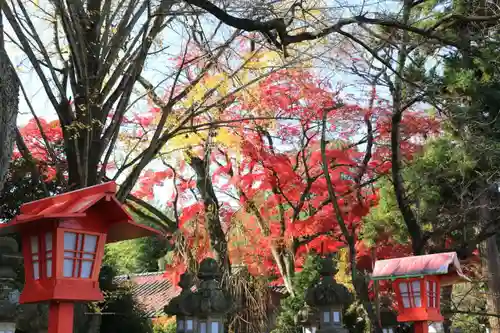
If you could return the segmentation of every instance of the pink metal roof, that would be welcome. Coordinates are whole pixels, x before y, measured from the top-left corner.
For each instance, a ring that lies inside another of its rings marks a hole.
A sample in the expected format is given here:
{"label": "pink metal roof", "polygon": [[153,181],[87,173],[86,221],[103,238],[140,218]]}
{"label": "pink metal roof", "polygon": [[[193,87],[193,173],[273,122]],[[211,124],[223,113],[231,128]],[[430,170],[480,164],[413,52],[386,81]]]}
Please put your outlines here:
{"label": "pink metal roof", "polygon": [[443,277],[442,282],[443,285],[454,283],[458,280],[468,280],[462,272],[456,252],[449,252],[447,253],[441,253],[384,260],[379,260],[375,262],[375,266],[372,275],[372,280],[392,279],[406,277],[413,277],[427,275],[440,275]]}

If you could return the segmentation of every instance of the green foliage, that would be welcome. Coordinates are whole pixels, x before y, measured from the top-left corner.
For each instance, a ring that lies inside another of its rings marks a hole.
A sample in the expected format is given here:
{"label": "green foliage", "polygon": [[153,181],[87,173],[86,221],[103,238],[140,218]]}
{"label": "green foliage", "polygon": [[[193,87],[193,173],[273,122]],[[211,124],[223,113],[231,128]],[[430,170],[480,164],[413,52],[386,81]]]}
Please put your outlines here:
{"label": "green foliage", "polygon": [[452,327],[459,330],[460,332],[477,333],[487,333],[486,326],[479,316],[475,315],[461,314],[457,314],[452,317]]}
{"label": "green foliage", "polygon": [[105,301],[98,305],[97,311],[103,313],[100,329],[101,332],[112,333],[152,333],[153,329],[150,320],[135,300],[131,291],[132,286],[128,283],[123,283],[117,284],[112,280],[116,276],[116,272],[112,267],[104,266],[101,271],[100,278],[100,286],[105,295]]}
{"label": "green foliage", "polygon": [[[417,157],[406,167],[403,175],[409,195],[412,199],[412,207],[415,212],[420,224],[424,230],[432,230],[453,220],[461,211],[460,205],[464,195],[464,187],[468,180],[472,178],[477,164],[476,160],[469,154],[460,141],[454,140],[450,135],[445,135],[439,138],[430,141],[425,145],[423,154]],[[363,238],[367,241],[373,243],[381,233],[386,233],[399,243],[404,243],[408,241],[408,233],[397,205],[392,184],[387,180],[379,182],[380,198],[379,205],[373,209],[365,219],[363,230]]]}
{"label": "green foliage", "polygon": [[378,184],[380,197],[378,205],[372,209],[368,215],[364,219],[363,228],[361,233],[364,240],[371,246],[377,240],[378,236],[384,233],[390,234],[392,238],[398,242],[403,243],[408,241],[408,233],[397,205],[392,184],[387,180],[381,180]]}
{"label": "green foliage", "polygon": [[119,274],[123,274],[147,272],[159,271],[158,263],[158,259],[164,255],[166,250],[166,241],[156,237],[147,237],[149,238],[134,239],[115,243],[107,245],[105,249],[104,262],[106,264],[115,267]]}
{"label": "green foliage", "polygon": [[308,287],[315,283],[320,278],[318,256],[308,256],[305,263],[302,271],[295,274],[292,281],[293,287],[295,291],[295,296],[289,296],[282,300],[281,305],[281,311],[276,320],[276,327],[273,331],[273,333],[295,333],[300,331],[300,326],[296,324],[296,317],[299,311],[303,309],[305,304],[305,293]]}
{"label": "green foliage", "polygon": [[[124,274],[148,272],[152,272],[164,269],[158,266],[158,259],[165,256],[169,248],[169,244],[166,239],[159,237],[147,237],[143,238],[130,240],[109,244],[105,248],[104,263],[113,267],[117,270],[118,274]],[[139,223],[154,227],[145,220],[131,213],[135,220]]]}

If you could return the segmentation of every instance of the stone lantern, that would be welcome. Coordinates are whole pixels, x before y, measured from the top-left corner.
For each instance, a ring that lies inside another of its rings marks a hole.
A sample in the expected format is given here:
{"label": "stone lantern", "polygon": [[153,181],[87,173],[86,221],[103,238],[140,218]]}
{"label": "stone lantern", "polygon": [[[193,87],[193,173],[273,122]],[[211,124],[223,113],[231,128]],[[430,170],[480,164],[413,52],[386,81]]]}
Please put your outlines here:
{"label": "stone lantern", "polygon": [[222,275],[216,261],[211,258],[206,258],[201,262],[198,275],[200,281],[199,288],[195,289],[193,285],[191,275],[187,272],[182,275],[179,285],[182,289],[181,294],[173,299],[165,308],[165,313],[176,316],[177,326],[177,332],[182,333],[224,333],[224,324],[227,314],[232,307],[229,295],[220,286]]}
{"label": "stone lantern", "polygon": [[12,238],[4,237],[0,237],[0,332],[5,333],[14,333],[16,329],[16,319],[17,309],[19,302],[19,297],[20,293],[18,289],[15,279],[17,275],[15,269],[23,260],[22,256],[18,251],[18,243]]}
{"label": "stone lantern", "polygon": [[302,326],[302,333],[316,333],[318,326],[318,314],[310,306],[306,304],[303,309],[299,311],[295,319],[296,324]]}
{"label": "stone lantern", "polygon": [[352,301],[352,296],[348,289],[343,285],[339,284],[335,281],[334,276],[337,272],[335,265],[331,256],[320,258],[320,280],[315,285],[310,287],[306,292],[306,303],[314,309],[317,313],[317,329],[319,333],[348,333],[347,329],[343,328],[343,311]]}

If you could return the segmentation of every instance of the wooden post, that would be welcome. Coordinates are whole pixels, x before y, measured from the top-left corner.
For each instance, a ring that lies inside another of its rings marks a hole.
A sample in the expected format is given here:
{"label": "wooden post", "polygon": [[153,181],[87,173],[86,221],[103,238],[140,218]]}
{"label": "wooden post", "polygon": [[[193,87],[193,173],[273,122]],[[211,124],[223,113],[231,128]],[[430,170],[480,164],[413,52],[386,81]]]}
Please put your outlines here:
{"label": "wooden post", "polygon": [[49,309],[49,322],[48,333],[73,333],[74,313],[74,303],[68,302],[61,302],[51,301]]}
{"label": "wooden post", "polygon": [[429,325],[427,321],[420,321],[418,322],[414,322],[414,333],[428,333],[429,331]]}

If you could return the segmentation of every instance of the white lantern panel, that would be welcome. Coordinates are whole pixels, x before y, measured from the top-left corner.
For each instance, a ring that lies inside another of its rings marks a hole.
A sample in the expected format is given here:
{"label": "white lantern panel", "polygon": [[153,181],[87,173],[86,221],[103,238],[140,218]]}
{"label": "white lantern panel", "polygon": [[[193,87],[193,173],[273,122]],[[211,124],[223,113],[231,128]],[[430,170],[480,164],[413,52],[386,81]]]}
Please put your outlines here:
{"label": "white lantern panel", "polygon": [[47,232],[45,235],[45,252],[52,251],[53,245],[52,234],[51,232]]}
{"label": "white lantern panel", "polygon": [[63,272],[63,276],[69,278],[73,276],[73,269],[74,263],[73,259],[64,259]]}
{"label": "white lantern panel", "polygon": [[219,331],[219,323],[217,321],[213,321],[212,323],[211,321],[211,332],[209,333],[218,333]]}
{"label": "white lantern panel", "polygon": [[323,322],[325,323],[329,323],[330,321],[330,313],[325,311],[324,313],[323,311]]}
{"label": "white lantern panel", "polygon": [[340,323],[340,312],[336,311],[334,311],[333,314],[333,322],[336,323]]}
{"label": "white lantern panel", "polygon": [[38,253],[38,237],[36,236],[32,236],[30,237],[31,249],[31,253],[34,254]]}
{"label": "white lantern panel", "polygon": [[82,262],[81,273],[81,278],[90,278],[90,277],[92,270],[92,262],[90,261],[84,261]]}
{"label": "white lantern panel", "polygon": [[40,267],[39,266],[39,262],[33,262],[33,279],[35,280],[39,280],[40,278],[40,270],[39,272]]}
{"label": "white lantern panel", "polygon": [[408,286],[406,282],[401,282],[400,284],[399,282],[399,287],[404,308],[409,308],[410,306],[410,302],[408,290]]}
{"label": "white lantern panel", "polygon": [[193,330],[193,320],[186,320],[186,330]]}
{"label": "white lantern panel", "polygon": [[92,235],[86,234],[85,237],[84,246],[83,251],[87,253],[95,253],[96,251],[97,240],[97,236],[96,235]]}
{"label": "white lantern panel", "polygon": [[199,325],[200,331],[199,333],[207,333],[207,323],[205,322],[200,322],[200,327]]}
{"label": "white lantern panel", "polygon": [[64,232],[64,250],[76,251],[77,234],[72,232]]}
{"label": "white lantern panel", "polygon": [[52,259],[47,259],[46,262],[46,274],[48,278],[52,277]]}
{"label": "white lantern panel", "polygon": [[414,304],[416,307],[420,307],[422,306],[421,301],[420,285],[420,281],[413,281],[412,283],[412,287]]}

